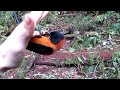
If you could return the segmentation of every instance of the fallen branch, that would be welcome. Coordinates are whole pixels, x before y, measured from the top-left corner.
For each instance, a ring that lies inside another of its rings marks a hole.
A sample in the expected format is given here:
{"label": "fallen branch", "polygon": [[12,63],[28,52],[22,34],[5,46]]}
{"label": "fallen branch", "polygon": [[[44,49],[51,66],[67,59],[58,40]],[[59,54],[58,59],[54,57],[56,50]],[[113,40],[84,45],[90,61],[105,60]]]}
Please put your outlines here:
{"label": "fallen branch", "polygon": [[[36,65],[44,65],[57,67],[74,67],[78,66],[78,63],[74,64],[63,64],[65,65],[52,63],[44,62],[37,62],[33,64]],[[92,65],[88,63],[82,64],[83,63],[79,63],[84,66],[86,65],[90,66]],[[98,65],[96,64],[91,64],[93,65]]]}
{"label": "fallen branch", "polygon": [[71,17],[79,15],[83,15],[80,13],[76,13],[74,14],[69,14],[59,15],[58,18],[65,17]]}

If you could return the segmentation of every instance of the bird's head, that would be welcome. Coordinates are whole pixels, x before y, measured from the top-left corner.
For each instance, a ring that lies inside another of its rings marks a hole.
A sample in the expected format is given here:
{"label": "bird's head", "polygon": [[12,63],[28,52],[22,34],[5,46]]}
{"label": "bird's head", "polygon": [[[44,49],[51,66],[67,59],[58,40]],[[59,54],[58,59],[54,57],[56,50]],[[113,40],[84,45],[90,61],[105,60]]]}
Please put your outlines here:
{"label": "bird's head", "polygon": [[52,31],[54,32],[50,32],[46,33],[49,34],[51,42],[55,44],[58,44],[63,38],[64,40],[64,35],[58,31]]}

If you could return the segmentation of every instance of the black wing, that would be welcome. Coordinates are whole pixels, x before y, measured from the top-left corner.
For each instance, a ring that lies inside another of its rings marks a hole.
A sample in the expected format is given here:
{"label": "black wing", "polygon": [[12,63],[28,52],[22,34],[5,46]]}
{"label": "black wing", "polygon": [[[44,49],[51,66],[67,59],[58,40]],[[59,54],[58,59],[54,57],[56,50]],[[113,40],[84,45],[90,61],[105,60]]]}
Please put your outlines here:
{"label": "black wing", "polygon": [[51,55],[53,53],[53,49],[49,47],[39,44],[31,42],[29,42],[27,48],[25,48],[36,53],[43,55]]}

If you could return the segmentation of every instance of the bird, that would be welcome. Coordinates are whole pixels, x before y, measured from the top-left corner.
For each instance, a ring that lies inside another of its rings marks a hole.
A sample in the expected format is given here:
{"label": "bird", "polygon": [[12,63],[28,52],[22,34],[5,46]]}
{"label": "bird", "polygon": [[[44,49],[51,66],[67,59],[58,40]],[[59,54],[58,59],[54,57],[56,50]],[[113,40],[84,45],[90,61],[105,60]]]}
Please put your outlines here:
{"label": "bird", "polygon": [[50,55],[56,52],[62,48],[65,40],[64,35],[58,31],[52,31],[50,32],[46,32],[46,33],[39,36],[32,37],[28,44],[26,49],[30,51],[32,51],[39,54],[44,55]]}

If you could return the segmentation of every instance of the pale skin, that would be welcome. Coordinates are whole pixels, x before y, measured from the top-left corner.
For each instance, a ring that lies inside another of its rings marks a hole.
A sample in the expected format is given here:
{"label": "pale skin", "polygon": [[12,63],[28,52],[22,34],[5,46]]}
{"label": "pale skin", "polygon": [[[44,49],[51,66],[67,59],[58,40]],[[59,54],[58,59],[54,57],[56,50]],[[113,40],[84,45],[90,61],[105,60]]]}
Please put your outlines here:
{"label": "pale skin", "polygon": [[30,13],[26,14],[26,15],[23,21],[17,26],[6,40],[0,47],[0,71],[2,71],[3,72],[12,68],[18,67],[20,63],[21,61],[22,63],[22,59],[20,58],[24,57],[24,55],[27,45],[31,38],[32,37],[40,34],[38,33],[40,32],[34,31],[36,26],[48,13],[48,11],[31,11]]}

